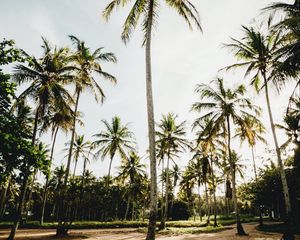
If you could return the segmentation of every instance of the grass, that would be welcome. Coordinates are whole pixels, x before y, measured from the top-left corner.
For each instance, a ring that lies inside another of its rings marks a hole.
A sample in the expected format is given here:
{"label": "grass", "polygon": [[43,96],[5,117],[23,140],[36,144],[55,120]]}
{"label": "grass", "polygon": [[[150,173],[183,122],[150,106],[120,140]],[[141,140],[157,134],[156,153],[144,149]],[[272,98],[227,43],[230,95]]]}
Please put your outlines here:
{"label": "grass", "polygon": [[[198,218],[195,222],[192,218],[192,220],[180,221],[170,221],[166,222],[166,227],[171,230],[171,232],[178,232],[186,231],[190,233],[199,231],[201,232],[206,231],[219,230],[223,226],[234,224],[235,220],[234,216],[218,216],[217,221],[220,228],[214,228],[210,226],[206,227],[205,223],[207,219],[203,218],[201,223]],[[114,221],[110,222],[90,221],[79,221],[73,222],[71,228],[74,229],[92,229],[115,228],[147,228],[148,220],[143,221]],[[38,221],[29,221],[21,227],[26,228],[35,228],[50,229],[56,228],[58,222],[46,222],[41,226]],[[249,222],[258,221],[258,219],[252,216],[241,215],[241,222]],[[0,222],[0,228],[8,228],[12,226],[12,222]]]}

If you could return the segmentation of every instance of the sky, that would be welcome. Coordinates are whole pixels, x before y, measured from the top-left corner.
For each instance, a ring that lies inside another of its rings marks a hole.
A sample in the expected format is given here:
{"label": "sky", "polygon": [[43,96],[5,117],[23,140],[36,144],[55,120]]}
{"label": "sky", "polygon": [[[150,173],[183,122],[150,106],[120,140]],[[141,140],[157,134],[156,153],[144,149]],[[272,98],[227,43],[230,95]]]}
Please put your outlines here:
{"label": "sky", "polygon": [[[114,86],[100,78],[96,78],[105,91],[106,99],[103,105],[96,103],[89,92],[85,93],[80,100],[79,109],[84,114],[83,119],[85,125],[77,130],[79,134],[84,134],[87,139],[94,140],[93,135],[103,130],[102,119],[110,121],[113,116],[120,116],[123,123],[130,123],[130,128],[135,134],[140,155],[144,156],[148,145],[147,135],[144,48],[141,47],[142,35],[139,26],[134,33],[130,42],[125,46],[120,37],[122,25],[129,8],[121,9],[113,13],[108,24],[101,17],[101,13],[109,1],[103,0],[1,0],[0,30],[0,37],[15,40],[18,47],[37,57],[41,55],[41,36],[47,38],[53,45],[64,46],[72,46],[67,35],[74,35],[85,42],[92,50],[103,46],[106,52],[114,52],[118,59],[118,64],[103,64],[104,70],[116,76],[118,83]],[[162,115],[171,112],[177,114],[180,121],[187,121],[188,133],[191,129],[190,125],[198,114],[190,112],[191,105],[197,100],[197,96],[194,92],[195,85],[201,83],[208,83],[217,77],[224,77],[225,85],[231,87],[243,83],[247,86],[248,94],[253,98],[253,102],[263,108],[264,112],[262,119],[267,128],[267,139],[271,149],[273,146],[263,93],[258,96],[248,85],[249,81],[243,79],[243,71],[219,72],[220,69],[236,62],[231,53],[222,47],[222,43],[227,43],[231,37],[241,38],[241,25],[252,26],[260,26],[261,21],[267,17],[261,14],[261,9],[273,2],[268,0],[228,0],[224,1],[216,0],[191,1],[196,5],[201,17],[202,33],[196,29],[191,31],[182,18],[178,16],[176,12],[169,8],[161,1],[158,22],[153,35],[152,58],[154,104],[155,118],[157,122]],[[291,90],[290,85],[279,94],[271,88],[271,100],[275,121],[280,124]],[[59,133],[54,156],[54,167],[66,162],[65,155],[62,151],[65,142],[70,140],[70,135]],[[238,141],[234,141],[233,147],[242,157],[246,166],[246,179],[253,177],[253,173],[250,159],[251,155],[246,145],[241,146]],[[107,174],[109,160],[92,162],[89,168],[97,177]],[[185,166],[191,155],[185,152],[177,161],[181,167]],[[255,152],[259,156],[264,156],[265,145],[259,144]],[[113,163],[113,173],[115,173],[120,162],[117,156]],[[50,134],[40,137],[50,145],[51,139]],[[285,139],[284,133],[279,133],[279,140],[282,144]],[[258,156],[257,161],[258,167],[265,163]],[[79,162],[77,174],[81,173],[83,163]],[[148,164],[148,160],[144,158],[145,163]],[[189,133],[189,137],[194,136]]]}

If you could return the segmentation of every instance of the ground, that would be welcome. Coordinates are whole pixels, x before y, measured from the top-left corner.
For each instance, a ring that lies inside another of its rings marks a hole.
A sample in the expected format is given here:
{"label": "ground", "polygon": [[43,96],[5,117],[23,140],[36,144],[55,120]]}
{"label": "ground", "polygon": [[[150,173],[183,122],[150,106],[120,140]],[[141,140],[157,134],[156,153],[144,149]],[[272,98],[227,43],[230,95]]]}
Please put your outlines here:
{"label": "ground", "polygon": [[[212,233],[190,234],[166,235],[157,235],[157,240],[211,240],[215,239],[222,240],[275,240],[273,239],[280,240],[282,234],[274,233],[263,232],[256,230],[257,223],[246,223],[248,224],[243,224],[244,228],[248,235],[241,237],[235,235],[236,231],[233,226],[228,226],[225,230],[217,232]],[[145,234],[140,232],[135,229],[96,229],[90,230],[86,229],[84,230],[74,230],[70,231],[70,237],[64,239],[60,238],[60,240],[78,240],[82,239],[89,240],[140,240],[145,239]],[[53,240],[58,239],[54,237],[55,230],[39,229],[20,229],[17,234],[16,240]],[[0,230],[0,239],[6,239],[9,233],[9,229]],[[300,240],[300,235],[296,236],[296,240]]]}

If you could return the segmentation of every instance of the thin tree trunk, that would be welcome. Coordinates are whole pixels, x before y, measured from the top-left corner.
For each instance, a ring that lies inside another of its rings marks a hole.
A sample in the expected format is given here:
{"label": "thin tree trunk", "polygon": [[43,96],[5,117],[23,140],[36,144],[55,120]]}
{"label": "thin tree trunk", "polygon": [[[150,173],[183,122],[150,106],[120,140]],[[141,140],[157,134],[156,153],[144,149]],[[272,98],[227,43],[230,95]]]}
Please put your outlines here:
{"label": "thin tree trunk", "polygon": [[16,215],[16,220],[15,218],[14,224],[12,228],[9,237],[6,239],[9,240],[14,240],[15,236],[16,233],[22,217],[22,215],[24,208],[26,195],[26,191],[28,184],[28,176],[26,173],[26,175],[24,178],[21,191],[20,197],[19,204]]}
{"label": "thin tree trunk", "polygon": [[63,185],[60,198],[59,201],[59,205],[58,210],[59,208],[58,217],[58,223],[56,231],[56,236],[60,237],[68,235],[68,227],[66,227],[66,224],[61,223],[66,219],[64,219],[66,215],[64,211],[65,211],[66,207],[64,205],[64,200],[67,188],[67,186],[70,170],[71,161],[75,136],[76,126],[76,119],[78,108],[80,93],[78,90],[76,99],[74,115],[72,132],[70,146],[68,155],[67,166]]}
{"label": "thin tree trunk", "polygon": [[1,198],[0,209],[0,219],[2,219],[5,211],[5,206],[7,195],[7,193],[11,183],[11,175],[9,175],[7,179],[7,184],[5,184]]}
{"label": "thin tree trunk", "polygon": [[162,166],[161,175],[162,177],[161,182],[162,186],[161,191],[161,223],[164,216],[164,206],[165,208],[164,201],[164,181],[163,177],[164,171],[164,158],[160,159],[162,160]]}
{"label": "thin tree trunk", "polygon": [[146,81],[147,103],[148,127],[149,146],[150,164],[150,182],[151,180],[150,189],[150,206],[149,221],[147,235],[146,240],[155,240],[156,221],[157,207],[157,179],[156,164],[155,133],[155,127],[153,101],[152,89],[151,62],[151,38],[152,32],[153,10],[154,4],[153,0],[150,0],[148,6],[148,12],[146,40],[146,47],[145,51],[146,59]]}
{"label": "thin tree trunk", "polygon": [[207,214],[207,223],[206,223],[208,227],[210,224],[210,210],[209,199],[208,194],[207,183],[205,179],[204,183],[205,189],[206,202]]}
{"label": "thin tree trunk", "polygon": [[129,194],[127,201],[127,205],[124,218],[125,222],[127,220],[128,212],[129,212],[130,200],[130,196]]}
{"label": "thin tree trunk", "polygon": [[168,153],[167,165],[166,170],[166,180],[165,193],[165,197],[164,204],[161,205],[164,205],[163,210],[163,214],[161,220],[160,226],[160,230],[165,229],[165,224],[167,220],[168,214],[168,198],[169,192],[168,194],[169,188],[169,158],[170,160],[169,156],[170,154]]}
{"label": "thin tree trunk", "polygon": [[285,222],[286,226],[284,236],[283,234],[283,239],[288,240],[294,239],[294,238],[291,225],[291,206],[289,192],[286,176],[284,169],[283,162],[282,160],[279,146],[276,133],[275,128],[270,101],[268,89],[268,84],[265,71],[264,73],[263,71],[265,93],[270,123],[274,142],[276,151],[278,167],[280,172],[281,181],[283,190],[285,205],[285,209],[286,217]]}
{"label": "thin tree trunk", "polygon": [[200,222],[202,222],[202,216],[201,203],[201,199],[200,188],[200,184],[198,184],[198,205],[199,211],[198,209],[199,213]]}
{"label": "thin tree trunk", "polygon": [[73,173],[73,177],[75,177],[76,170],[78,161],[78,155],[75,160],[75,163]]}
{"label": "thin tree trunk", "polygon": [[110,180],[111,168],[113,159],[113,155],[110,160],[109,169],[108,170],[107,183],[107,188],[109,186]]}
{"label": "thin tree trunk", "polygon": [[[49,180],[49,176],[47,176],[46,179],[45,187],[42,202],[42,207],[41,214],[40,225],[43,225],[44,219],[45,208],[47,200],[48,188]],[[50,167],[52,164],[52,162],[54,151],[56,140],[57,135],[58,131],[59,128],[57,126],[54,132],[53,139],[53,141],[51,150],[50,161]]]}
{"label": "thin tree trunk", "polygon": [[219,226],[217,224],[217,209],[216,196],[216,192],[215,194],[216,190],[215,177],[214,172],[213,161],[212,157],[213,158],[211,155],[211,164],[210,162],[211,168],[211,173],[212,181],[213,189],[213,193],[214,209],[214,227],[215,227]]}
{"label": "thin tree trunk", "polygon": [[231,141],[231,137],[230,120],[228,115],[227,118],[227,122],[228,140],[228,151],[229,157],[230,169],[232,180],[232,194],[234,205],[235,212],[236,216],[237,234],[240,235],[246,235],[246,234],[242,226],[240,219],[238,205],[237,201],[236,188],[236,180],[235,167],[235,163],[233,163],[231,149],[231,145],[230,147]]}

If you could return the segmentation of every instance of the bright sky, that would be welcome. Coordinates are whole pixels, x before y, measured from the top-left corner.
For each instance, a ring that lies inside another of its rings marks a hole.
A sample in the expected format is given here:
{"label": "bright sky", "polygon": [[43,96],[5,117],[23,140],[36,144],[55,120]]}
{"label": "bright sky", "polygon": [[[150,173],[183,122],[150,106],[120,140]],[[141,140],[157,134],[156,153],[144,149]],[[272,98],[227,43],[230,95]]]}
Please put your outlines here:
{"label": "bright sky", "polygon": [[[104,69],[117,77],[119,83],[114,87],[99,79],[100,84],[104,88],[107,98],[103,105],[96,104],[93,97],[87,93],[81,98],[79,108],[84,114],[85,127],[78,129],[78,133],[85,134],[87,139],[102,129],[101,119],[109,120],[116,115],[120,116],[124,123],[130,122],[137,139],[140,154],[144,155],[148,145],[147,136],[144,50],[141,46],[141,38],[140,27],[134,34],[129,44],[125,46],[120,39],[121,27],[126,15],[122,9],[113,14],[108,24],[101,19],[101,12],[109,1],[105,0],[28,0],[24,1],[12,0],[2,0],[0,20],[1,37],[16,40],[17,45],[29,53],[40,57],[41,49],[41,36],[45,37],[51,42],[60,46],[71,45],[67,35],[72,34],[85,41],[87,46],[93,49],[101,47],[116,54],[118,61],[117,65],[109,64],[104,64]],[[192,104],[197,98],[193,91],[197,83],[208,83],[217,76],[219,69],[236,61],[226,49],[222,49],[221,44],[228,42],[231,36],[237,38],[241,36],[241,25],[258,24],[265,17],[260,15],[260,10],[272,2],[268,0],[228,0],[224,1],[198,0],[193,2],[200,12],[203,30],[203,34],[197,30],[191,31],[182,19],[171,9],[161,4],[159,23],[155,30],[152,50],[153,72],[153,85],[156,121],[158,121],[163,113],[173,112],[179,115],[180,120],[187,120],[189,129],[195,115],[189,111]],[[272,105],[276,122],[280,122],[289,97],[289,91],[283,91],[280,96],[273,91],[272,96]],[[70,139],[60,132],[57,143],[54,164],[59,165],[67,162],[62,151],[64,143]],[[227,87],[242,82],[243,73],[239,71],[218,74],[224,76]],[[103,162],[99,161],[91,164],[90,168],[98,177],[108,173],[108,160]],[[240,143],[234,143],[234,149],[238,151],[244,159],[250,158],[250,151],[246,146],[240,147]],[[263,95],[257,97],[249,86],[249,94],[255,97],[255,103],[266,109]],[[184,166],[190,158],[189,154],[184,154],[178,161],[179,165]],[[251,161],[247,161],[247,178],[253,176]],[[261,144],[257,148],[257,154],[261,155],[265,147]],[[119,164],[119,160],[116,156],[113,165],[114,173]],[[269,124],[265,111],[263,120],[269,132]],[[273,144],[270,132],[267,137],[271,148]],[[50,145],[50,136],[43,137]],[[284,142],[284,135],[280,135],[280,142]],[[82,161],[78,168],[78,174],[82,168]],[[261,162],[257,159],[259,167]]]}

